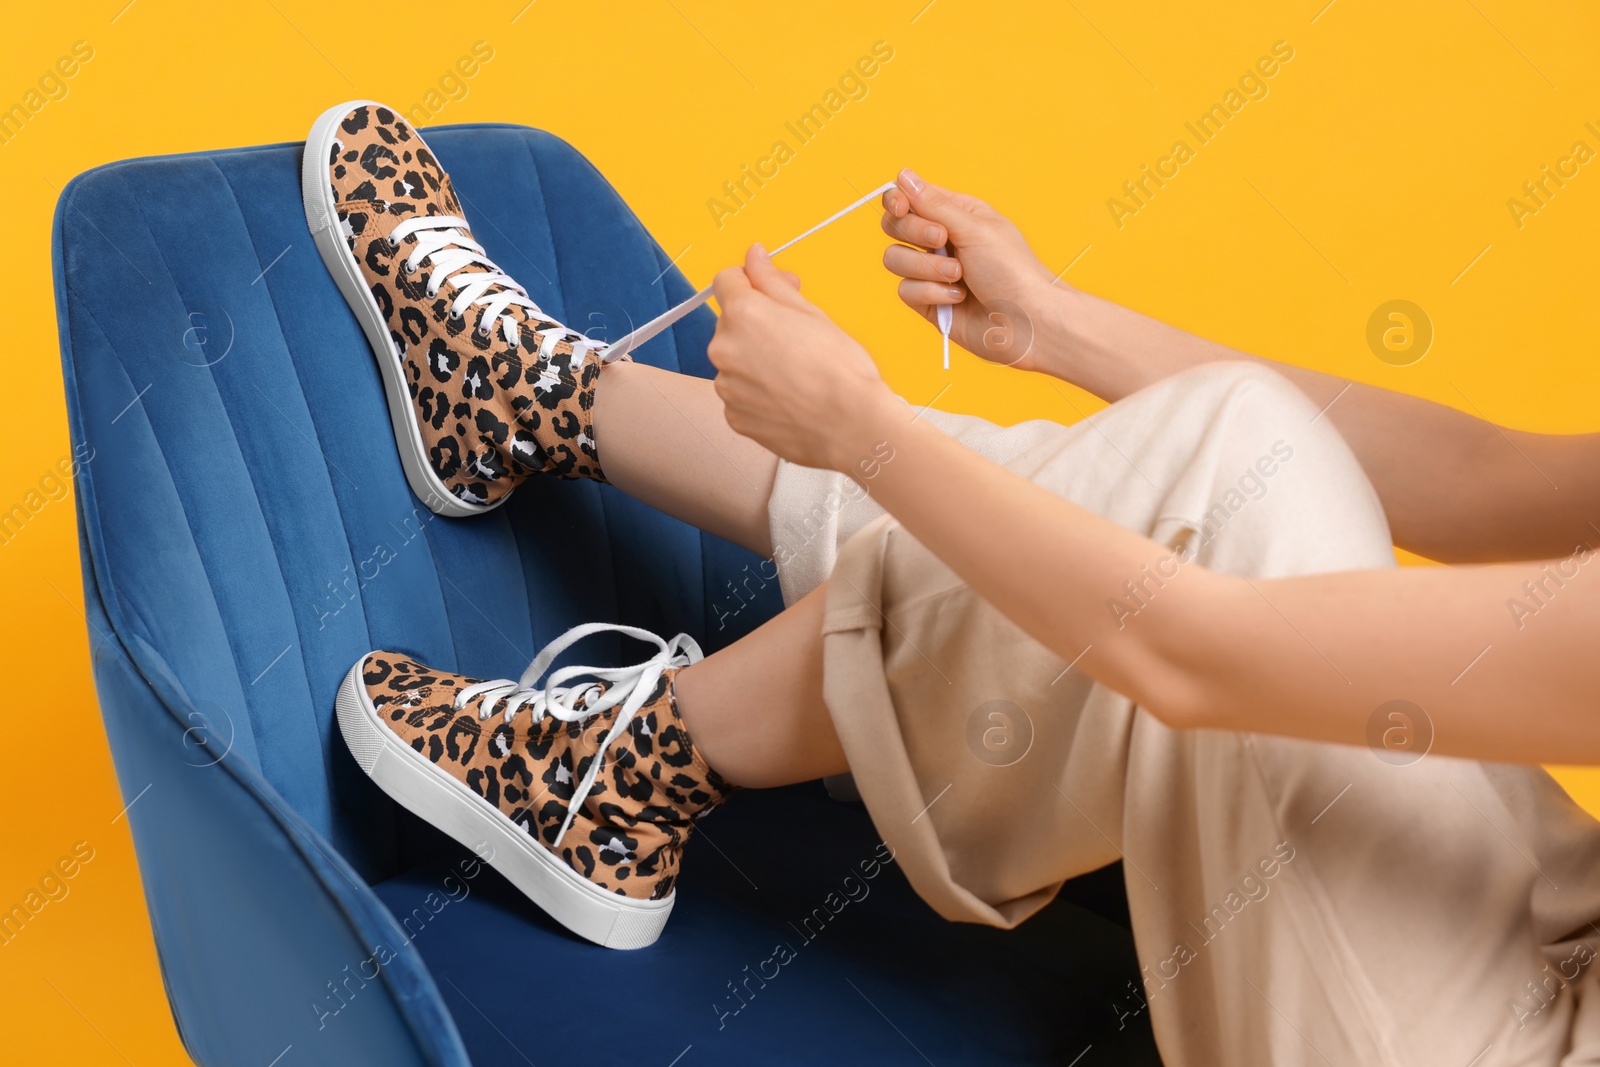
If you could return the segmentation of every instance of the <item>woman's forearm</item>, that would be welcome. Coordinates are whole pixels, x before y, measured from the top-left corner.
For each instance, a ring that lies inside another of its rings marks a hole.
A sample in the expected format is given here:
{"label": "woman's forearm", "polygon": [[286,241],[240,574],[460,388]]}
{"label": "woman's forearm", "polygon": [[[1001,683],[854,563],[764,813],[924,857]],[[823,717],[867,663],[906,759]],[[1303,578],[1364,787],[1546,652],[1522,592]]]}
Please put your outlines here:
{"label": "woman's forearm", "polygon": [[[1486,420],[1441,404],[1248,354],[1200,337],[1086,293],[1059,286],[1051,289],[1038,316],[1032,366],[1113,402],[1155,382],[1208,362],[1242,360],[1267,363],[1295,384],[1344,436],[1376,489],[1388,516],[1396,545],[1443,562],[1474,562],[1551,557],[1568,553],[1579,543],[1600,545],[1600,534],[1584,504],[1600,498],[1600,435],[1554,436],[1503,429]],[[1461,393],[1460,400],[1471,409],[1473,401]]]}
{"label": "woman's forearm", "polygon": [[[1589,706],[1600,687],[1600,665],[1586,650],[1600,619],[1600,585],[1588,572],[1589,555],[1553,564],[1569,583],[1529,621],[1507,613],[1506,598],[1522,595],[1524,579],[1541,580],[1539,565],[1371,571],[1254,581],[1210,572],[1182,553],[1118,526],[978,456],[922,422],[909,422],[902,406],[867,403],[850,420],[866,438],[892,442],[896,461],[881,468],[871,487],[875,499],[965,582],[1027,633],[1084,673],[1122,693],[1173,726],[1272,733],[1324,741],[1370,744],[1369,727],[1391,700],[1403,699],[1423,708],[1437,754],[1512,761],[1600,761],[1600,726]],[[1130,581],[1150,591],[1130,613],[1123,583]],[[1517,708],[1515,729],[1505,720],[1508,708]]]}
{"label": "woman's forearm", "polygon": [[1079,290],[1059,285],[1046,289],[1034,328],[1034,348],[1030,362],[1035,369],[1069,382],[1109,402],[1115,402],[1151,384],[1205,363],[1256,358]]}

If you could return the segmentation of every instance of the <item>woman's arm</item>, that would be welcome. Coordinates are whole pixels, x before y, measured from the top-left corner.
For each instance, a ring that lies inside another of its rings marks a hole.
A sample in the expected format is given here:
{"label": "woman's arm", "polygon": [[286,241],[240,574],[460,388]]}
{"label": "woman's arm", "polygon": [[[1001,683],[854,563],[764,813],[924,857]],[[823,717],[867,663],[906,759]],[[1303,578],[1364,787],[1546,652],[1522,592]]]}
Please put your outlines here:
{"label": "woman's arm", "polygon": [[[722,273],[716,283],[723,315],[710,350],[731,426],[796,463],[849,471],[883,439],[892,443],[897,457],[873,480],[874,497],[967,583],[1036,639],[1089,675],[1130,697],[1171,725],[1263,732],[1362,744],[1380,706],[1399,698],[1421,706],[1433,724],[1437,753],[1498,760],[1600,763],[1600,659],[1589,652],[1600,625],[1600,567],[1591,575],[1589,553],[1561,564],[1569,576],[1536,613],[1515,618],[1506,603],[1542,576],[1539,564],[1357,572],[1261,582],[1225,576],[1173,559],[1171,551],[1076,506],[983,459],[909,414],[878,377],[870,357],[782,279],[756,248],[743,268]],[[1145,566],[1176,573],[1132,618],[1106,607]]]}
{"label": "woman's arm", "polygon": [[[1369,727],[1381,705],[1400,698],[1420,706],[1431,720],[1437,753],[1503,761],[1600,763],[1600,663],[1591,650],[1600,626],[1600,566],[1588,552],[1558,564],[1568,576],[1561,587],[1547,581],[1543,609],[1514,615],[1508,601],[1529,602],[1521,583],[1543,578],[1538,563],[1448,569],[1409,568],[1257,581],[1216,574],[992,464],[922,422],[908,423],[900,405],[865,400],[845,418],[895,445],[895,462],[881,468],[873,484],[874,498],[967,583],[1035,638],[1091,676],[1148,708],[1169,725],[1270,733],[1346,743],[1370,742]],[[1133,615],[1107,607],[1146,568],[1173,576]]]}
{"label": "woman's arm", "polygon": [[[978,355],[1059,377],[1111,402],[1197,364],[1220,360],[1257,360],[1271,364],[1306,393],[1344,435],[1380,495],[1397,545],[1445,563],[1538,558],[1569,554],[1580,541],[1600,536],[1600,508],[1590,508],[1600,497],[1600,435],[1560,436],[1509,430],[1443,405],[1242,353],[1061,284],[1048,276],[1017,228],[981,202],[903,177],[900,188],[885,194],[884,230],[909,244],[886,251],[885,266],[906,279],[900,286],[901,299],[926,316],[941,302],[957,306],[955,338]],[[940,258],[908,245],[934,246],[948,240],[954,255]]]}

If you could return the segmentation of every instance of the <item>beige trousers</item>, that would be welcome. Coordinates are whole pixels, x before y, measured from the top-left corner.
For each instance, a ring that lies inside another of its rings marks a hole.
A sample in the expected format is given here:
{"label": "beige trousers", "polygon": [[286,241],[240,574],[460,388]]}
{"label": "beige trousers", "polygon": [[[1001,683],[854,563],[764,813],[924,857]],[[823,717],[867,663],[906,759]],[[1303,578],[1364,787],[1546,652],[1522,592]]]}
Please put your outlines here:
{"label": "beige trousers", "polygon": [[[1172,1067],[1270,1064],[1457,1065],[1600,1063],[1600,969],[1588,967],[1600,945],[1600,828],[1541,770],[1419,755],[1420,719],[1393,718],[1392,746],[1346,747],[1219,731],[1173,731],[1045,649],[994,611],[842,475],[782,464],[769,507],[780,580],[789,603],[827,579],[824,694],[865,804],[916,890],[943,917],[1011,928],[1048,903],[1064,880],[1122,858],[1143,989],[1107,1012],[1149,1014],[1165,1061]],[[985,456],[1116,522],[1173,546],[1187,541],[1201,566],[1261,578],[1395,565],[1386,521],[1375,493],[1343,440],[1302,394],[1275,373],[1252,364],[1216,364],[1161,382],[1072,427],[1034,421],[1010,428],[930,411],[922,416]],[[1111,612],[1137,626],[1137,606],[1160,594],[1159,576],[1139,574]],[[1006,552],[1006,530],[995,529],[992,550]]]}

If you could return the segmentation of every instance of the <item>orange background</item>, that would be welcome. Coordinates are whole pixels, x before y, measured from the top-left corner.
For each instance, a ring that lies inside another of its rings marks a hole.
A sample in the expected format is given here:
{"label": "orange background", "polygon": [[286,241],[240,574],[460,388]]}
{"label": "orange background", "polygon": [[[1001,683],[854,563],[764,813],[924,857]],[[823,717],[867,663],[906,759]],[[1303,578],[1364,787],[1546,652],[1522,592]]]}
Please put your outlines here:
{"label": "orange background", "polygon": [[[352,7],[296,0],[92,2],[9,6],[0,52],[0,108],[20,101],[81,40],[94,54],[0,151],[10,207],[5,277],[13,311],[0,512],[21,501],[69,451],[50,289],[50,219],[59,189],[79,171],[116,158],[300,139],[320,110],[347,97],[374,97],[407,111],[438,90],[438,122],[513,121],[546,128],[571,141],[611,179],[691,279],[702,283],[756,239],[773,246],[910,164],[932,179],[982,195],[1017,220],[1066,281],[1243,349],[1429,397],[1523,428],[1567,432],[1600,430],[1600,368],[1588,314],[1599,286],[1600,165],[1590,163],[1520,229],[1506,202],[1581,139],[1600,150],[1600,75],[1593,61],[1600,13],[1593,4],[1484,0],[1124,5],[1105,0],[999,4],[954,0],[778,5],[682,0],[605,4],[550,0]],[[81,840],[94,857],[0,955],[4,1043],[14,1062],[185,1063],[164,999],[127,832],[90,680],[71,504],[51,501],[0,552],[0,593],[16,743],[0,748],[0,785],[10,815],[0,856],[0,907],[10,908]],[[1011,421],[1037,416],[1072,422],[1099,406],[1078,391],[960,357],[948,375],[939,368],[936,337],[897,304],[878,262],[882,240],[868,211],[784,256],[813,297],[866,343],[907,398]],[[1280,40],[1295,52],[1253,100],[1120,230],[1106,205]],[[1400,369],[1379,361],[1364,341],[1369,314],[1392,298],[1418,303],[1437,331],[1426,358]],[[812,108],[878,40],[895,52],[811,142],[798,147],[783,125]],[[722,224],[706,203],[782,137],[795,151],[770,182]],[[1600,811],[1597,773],[1568,769],[1561,780]],[[480,40],[494,56],[459,84],[444,79]]]}

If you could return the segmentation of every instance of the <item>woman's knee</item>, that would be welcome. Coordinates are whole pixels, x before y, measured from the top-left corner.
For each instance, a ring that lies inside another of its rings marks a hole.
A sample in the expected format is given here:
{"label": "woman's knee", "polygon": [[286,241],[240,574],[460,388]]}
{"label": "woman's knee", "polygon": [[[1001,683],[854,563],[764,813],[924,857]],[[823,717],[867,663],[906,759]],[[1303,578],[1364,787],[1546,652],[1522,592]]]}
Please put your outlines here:
{"label": "woman's knee", "polygon": [[[1096,416],[1097,427],[1118,440],[1147,477],[1169,488],[1164,506],[1174,516],[1191,511],[1204,544],[1218,539],[1270,566],[1279,554],[1303,554],[1309,544],[1326,542],[1334,547],[1287,565],[1289,570],[1380,565],[1391,558],[1383,509],[1356,456],[1329,420],[1290,380],[1263,362],[1233,361],[1200,365],[1157,383]],[[1326,531],[1341,531],[1340,537],[1325,537]]]}
{"label": "woman's knee", "polygon": [[1229,361],[1202,364],[1160,380],[1120,400],[1093,418],[1100,427],[1118,426],[1142,434],[1157,426],[1166,429],[1168,438],[1177,440],[1185,430],[1198,435],[1211,427],[1216,415],[1233,408],[1253,421],[1282,422],[1287,425],[1310,424],[1316,413],[1310,402],[1288,379],[1264,363],[1248,361]]}
{"label": "woman's knee", "polygon": [[1391,565],[1393,560],[1387,521],[1380,501],[1359,460],[1333,425],[1298,387],[1271,367],[1232,361],[1187,372],[1175,382],[1200,409],[1198,445],[1215,469],[1208,518],[1226,510],[1231,517],[1225,537],[1261,553],[1261,573],[1292,573]]}
{"label": "woman's knee", "polygon": [[1202,364],[1173,376],[1160,384],[1170,386],[1174,393],[1192,403],[1208,404],[1214,408],[1246,398],[1253,415],[1303,416],[1307,424],[1317,414],[1308,397],[1284,375],[1269,365],[1258,361],[1233,360]]}
{"label": "woman's knee", "polygon": [[1343,440],[1296,386],[1268,365],[1243,360],[1203,364],[1160,381],[1120,401],[1094,417],[1095,427],[1127,448],[1144,454],[1163,453],[1175,463],[1203,453],[1250,451],[1267,452],[1280,440],[1284,447],[1335,456],[1350,464],[1355,462]]}

